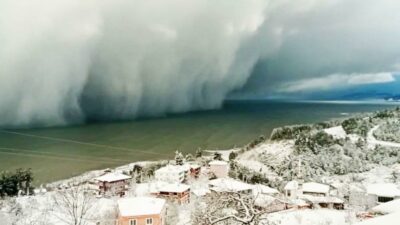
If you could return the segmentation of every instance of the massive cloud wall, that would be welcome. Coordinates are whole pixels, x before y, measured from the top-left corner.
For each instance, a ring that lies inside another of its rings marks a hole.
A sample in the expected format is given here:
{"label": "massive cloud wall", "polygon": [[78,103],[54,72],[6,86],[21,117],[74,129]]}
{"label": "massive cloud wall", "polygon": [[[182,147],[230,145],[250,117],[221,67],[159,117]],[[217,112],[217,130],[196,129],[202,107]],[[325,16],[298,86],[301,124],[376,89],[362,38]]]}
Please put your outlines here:
{"label": "massive cloud wall", "polygon": [[170,112],[184,112],[190,110],[215,108],[219,106],[228,92],[245,83],[253,65],[259,58],[262,51],[250,43],[256,39],[263,21],[267,2],[258,0],[219,1],[203,0],[152,0],[0,0],[0,126],[15,125],[19,126],[34,125],[60,125],[71,122],[80,122],[88,118],[117,119],[130,119],[139,116],[158,115]]}
{"label": "massive cloud wall", "polygon": [[[89,119],[131,119],[141,116],[157,116],[162,114],[214,108],[219,107],[228,93],[245,85],[251,75],[255,64],[265,61],[273,65],[269,71],[261,71],[262,83],[268,86],[270,79],[279,80],[282,72],[283,77],[298,76],[298,64],[305,63],[307,68],[314,68],[313,65],[327,63],[318,56],[296,57],[297,49],[307,49],[302,42],[306,33],[316,34],[321,32],[320,27],[333,27],[335,32],[346,31],[363,22],[364,9],[357,11],[356,6],[376,2],[371,0],[359,1],[331,0],[327,1],[313,0],[234,0],[85,0],[0,0],[0,126],[49,126],[83,122]],[[354,8],[356,22],[342,29],[336,22],[345,23],[340,14],[347,4]],[[292,67],[285,64],[292,56],[304,60]],[[330,43],[335,37],[330,38],[325,35],[323,39]],[[340,55],[329,59],[342,62]],[[382,0],[384,6],[387,2],[396,4],[394,0]],[[332,14],[330,8],[335,9],[338,15]],[[325,20],[333,23],[318,24]],[[312,71],[311,76],[319,75]],[[327,19],[321,13],[327,13]]]}

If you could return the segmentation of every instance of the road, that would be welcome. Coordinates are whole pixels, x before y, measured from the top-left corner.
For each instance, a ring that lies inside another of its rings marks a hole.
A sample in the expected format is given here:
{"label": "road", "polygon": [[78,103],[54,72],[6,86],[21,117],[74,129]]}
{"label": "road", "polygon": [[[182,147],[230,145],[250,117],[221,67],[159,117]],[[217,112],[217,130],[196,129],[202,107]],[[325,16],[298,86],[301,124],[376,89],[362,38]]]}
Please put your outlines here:
{"label": "road", "polygon": [[377,130],[379,127],[379,125],[377,125],[369,131],[367,137],[367,143],[374,145],[378,145],[390,147],[396,147],[400,148],[400,143],[393,142],[381,141],[376,139],[373,134],[375,130]]}

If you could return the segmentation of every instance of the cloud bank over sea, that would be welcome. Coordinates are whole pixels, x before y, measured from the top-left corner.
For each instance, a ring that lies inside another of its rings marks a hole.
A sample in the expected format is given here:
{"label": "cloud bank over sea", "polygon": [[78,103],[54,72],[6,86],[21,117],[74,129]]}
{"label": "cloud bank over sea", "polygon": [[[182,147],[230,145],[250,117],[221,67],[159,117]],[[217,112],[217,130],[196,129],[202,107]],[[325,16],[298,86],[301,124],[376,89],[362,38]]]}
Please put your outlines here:
{"label": "cloud bank over sea", "polygon": [[371,0],[331,0],[327,1],[307,0],[292,1],[286,0],[240,0],[234,1],[188,0],[112,0],[0,0],[0,126],[50,126],[84,122],[93,119],[132,119],[143,116],[152,116],[220,107],[224,99],[233,91],[245,94],[267,94],[275,92],[292,92],[313,87],[307,80],[322,82],[339,79],[347,83],[390,82],[392,74],[400,69],[400,30],[399,2],[392,0],[375,1]]}

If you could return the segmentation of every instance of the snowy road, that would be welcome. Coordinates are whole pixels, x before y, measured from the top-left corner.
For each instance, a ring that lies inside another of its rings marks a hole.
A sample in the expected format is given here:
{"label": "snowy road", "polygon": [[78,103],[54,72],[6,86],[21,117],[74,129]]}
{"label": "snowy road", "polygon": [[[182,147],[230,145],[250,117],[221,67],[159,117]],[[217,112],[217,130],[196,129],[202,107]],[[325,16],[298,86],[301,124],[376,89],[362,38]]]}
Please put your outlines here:
{"label": "snowy road", "polygon": [[375,130],[377,130],[379,127],[379,125],[377,125],[369,131],[367,137],[367,142],[370,144],[374,145],[378,145],[392,147],[396,147],[400,148],[400,143],[390,142],[377,140],[374,136],[373,134]]}

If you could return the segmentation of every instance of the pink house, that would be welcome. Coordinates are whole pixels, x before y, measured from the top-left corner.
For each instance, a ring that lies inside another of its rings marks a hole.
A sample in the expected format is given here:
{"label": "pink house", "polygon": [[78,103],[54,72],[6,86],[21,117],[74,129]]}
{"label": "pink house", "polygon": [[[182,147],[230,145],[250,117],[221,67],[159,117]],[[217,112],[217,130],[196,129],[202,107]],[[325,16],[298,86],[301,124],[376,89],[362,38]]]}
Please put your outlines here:
{"label": "pink house", "polygon": [[228,177],[229,169],[229,165],[227,162],[223,161],[219,161],[215,160],[210,162],[209,165],[210,172],[214,174],[217,178],[224,178]]}
{"label": "pink house", "polygon": [[118,200],[118,216],[117,225],[165,225],[166,209],[166,202],[164,199],[149,197],[136,197],[134,198],[126,198]]}

